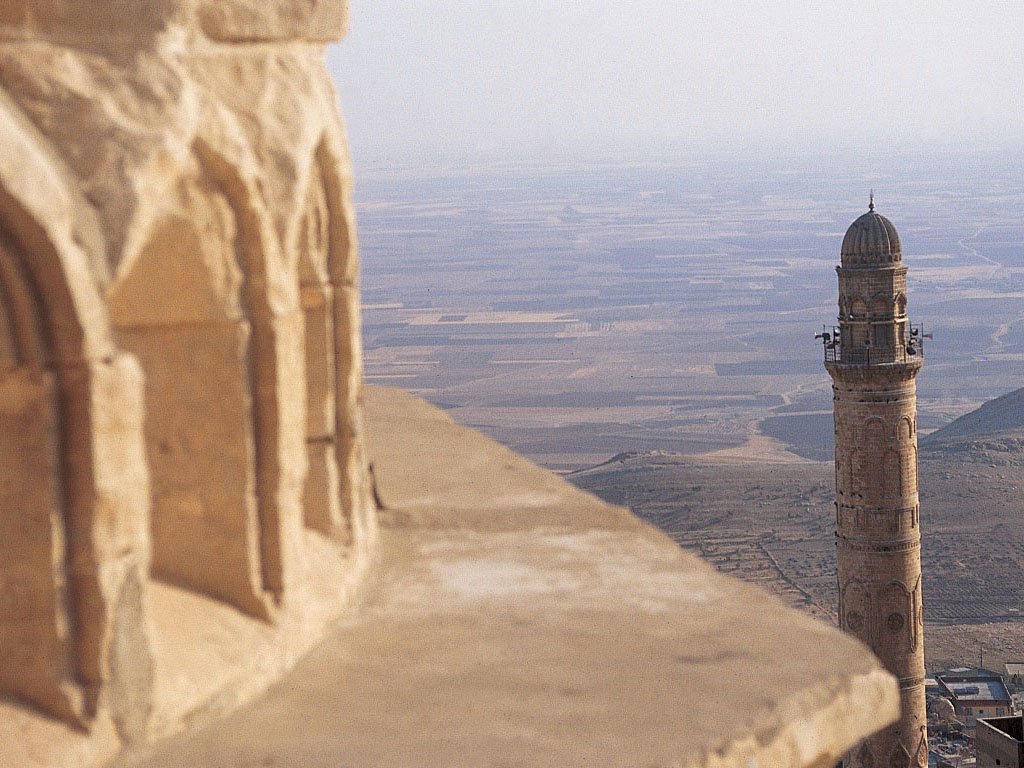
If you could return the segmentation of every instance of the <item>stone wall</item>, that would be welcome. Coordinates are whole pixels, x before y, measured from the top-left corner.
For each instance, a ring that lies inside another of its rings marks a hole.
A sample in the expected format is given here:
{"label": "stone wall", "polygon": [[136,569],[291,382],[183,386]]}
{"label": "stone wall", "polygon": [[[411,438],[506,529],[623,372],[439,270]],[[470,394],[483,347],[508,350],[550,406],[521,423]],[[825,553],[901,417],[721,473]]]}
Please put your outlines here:
{"label": "stone wall", "polygon": [[87,730],[99,715],[112,717],[124,738],[146,732],[155,642],[146,613],[153,578],[210,596],[264,622],[281,623],[301,597],[308,532],[324,537],[357,568],[374,546],[376,522],[362,442],[357,264],[347,151],[331,84],[323,66],[323,43],[343,35],[346,20],[343,0],[295,2],[260,0],[121,0],[117,1],[13,0],[0,7],[0,659],[0,691]]}
{"label": "stone wall", "polygon": [[1019,737],[1024,736],[1021,717],[1019,716],[980,719],[977,726],[976,735],[977,768],[1020,768],[1024,763],[1024,741]]}

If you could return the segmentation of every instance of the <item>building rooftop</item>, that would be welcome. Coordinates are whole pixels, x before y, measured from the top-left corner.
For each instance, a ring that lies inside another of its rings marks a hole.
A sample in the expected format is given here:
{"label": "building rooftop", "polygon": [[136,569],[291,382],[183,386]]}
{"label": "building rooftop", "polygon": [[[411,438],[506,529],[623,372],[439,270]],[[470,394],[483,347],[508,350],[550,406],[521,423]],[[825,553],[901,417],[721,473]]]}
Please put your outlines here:
{"label": "building rooftop", "polygon": [[1003,700],[1010,701],[1010,696],[1002,681],[990,680],[979,680],[966,682],[946,683],[949,689],[958,700],[965,701],[975,700],[996,701]]}
{"label": "building rooftop", "polygon": [[1024,742],[1024,722],[1019,714],[1014,716],[987,718],[979,718],[979,725],[990,728],[1006,737],[1006,738],[1019,743]]}
{"label": "building rooftop", "polygon": [[944,680],[977,679],[1001,679],[1000,673],[983,667],[970,667],[962,666],[947,669],[935,676]]}
{"label": "building rooftop", "polygon": [[1010,701],[1011,697],[1002,678],[998,673],[982,668],[959,667],[950,669],[936,676],[942,688],[950,694],[955,700],[967,702],[972,701]]}

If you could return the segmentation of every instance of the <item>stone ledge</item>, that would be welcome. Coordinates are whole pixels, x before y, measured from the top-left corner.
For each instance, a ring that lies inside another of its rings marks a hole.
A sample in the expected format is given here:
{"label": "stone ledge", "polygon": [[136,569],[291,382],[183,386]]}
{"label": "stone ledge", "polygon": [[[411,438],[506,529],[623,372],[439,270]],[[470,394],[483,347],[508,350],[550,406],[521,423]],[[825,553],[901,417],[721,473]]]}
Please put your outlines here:
{"label": "stone ledge", "polygon": [[346,0],[194,0],[184,3],[171,0],[125,0],[84,3],[79,0],[4,0],[0,5],[0,38],[25,39],[44,37],[107,47],[114,43],[131,46],[141,41],[147,45],[170,24],[195,25],[211,39],[223,42],[274,42],[302,40],[324,43],[341,40],[347,31],[348,9]]}
{"label": "stone ledge", "polygon": [[265,696],[215,724],[177,737],[121,761],[122,766],[272,766],[276,768],[330,766],[681,766],[783,768],[830,766],[858,740],[893,721],[898,713],[897,685],[865,647],[837,630],[785,607],[762,590],[719,574],[622,509],[608,506],[472,431],[455,425],[445,414],[398,390],[371,388],[367,394],[367,425],[380,497],[386,506],[381,560],[358,609]]}
{"label": "stone ledge", "polygon": [[[148,634],[152,639],[155,665],[152,710],[140,715],[148,721],[142,743],[216,721],[259,695],[284,675],[319,642],[357,597],[361,579],[371,565],[361,554],[355,562],[341,554],[334,543],[309,530],[305,534],[305,551],[311,554],[305,565],[301,587],[273,625],[253,618],[230,606],[198,593],[159,582],[148,583]],[[106,716],[95,719],[89,732],[77,730],[17,702],[0,700],[0,768],[91,768],[108,763],[123,747],[112,721]]]}

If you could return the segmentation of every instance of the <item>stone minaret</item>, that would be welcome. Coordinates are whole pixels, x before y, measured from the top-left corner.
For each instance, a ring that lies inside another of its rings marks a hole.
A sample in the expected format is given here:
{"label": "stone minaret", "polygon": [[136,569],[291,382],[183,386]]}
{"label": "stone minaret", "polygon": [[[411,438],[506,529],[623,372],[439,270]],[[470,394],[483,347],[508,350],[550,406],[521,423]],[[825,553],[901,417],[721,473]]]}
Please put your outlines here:
{"label": "stone minaret", "polygon": [[916,418],[916,376],[923,364],[922,333],[907,321],[906,268],[901,262],[901,244],[892,222],[874,211],[873,198],[868,211],[851,225],[840,248],[838,326],[824,334],[825,365],[833,381],[834,403],[839,609],[840,627],[865,642],[899,681],[902,711],[900,720],[855,748],[843,763],[858,768],[903,768],[927,765]]}

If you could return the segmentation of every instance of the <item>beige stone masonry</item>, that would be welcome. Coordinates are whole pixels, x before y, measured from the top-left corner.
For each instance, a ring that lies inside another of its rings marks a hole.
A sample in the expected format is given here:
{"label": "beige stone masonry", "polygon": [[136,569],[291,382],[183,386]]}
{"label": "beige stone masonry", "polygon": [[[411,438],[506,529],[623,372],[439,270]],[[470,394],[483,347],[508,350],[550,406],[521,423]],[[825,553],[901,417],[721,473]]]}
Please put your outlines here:
{"label": "beige stone masonry", "polygon": [[317,597],[314,613],[337,614],[375,547],[376,518],[361,432],[358,274],[346,144],[323,60],[323,43],[343,34],[347,12],[341,0],[284,1],[122,0],[103,2],[16,0],[0,7],[0,455],[0,691],[92,735],[97,755],[116,740],[144,740],[174,727],[230,676],[210,674],[168,699],[167,679],[190,679],[188,649],[164,643],[165,624],[153,612],[153,599],[174,585],[269,624],[265,633],[288,652],[267,654],[278,674],[317,634],[318,621],[307,620],[310,585],[326,568],[337,585],[333,600]]}

